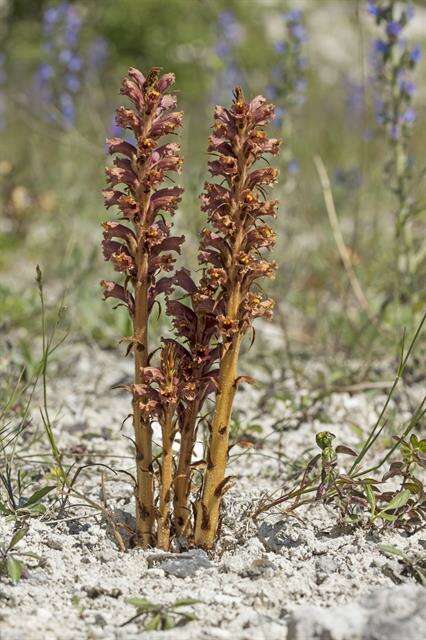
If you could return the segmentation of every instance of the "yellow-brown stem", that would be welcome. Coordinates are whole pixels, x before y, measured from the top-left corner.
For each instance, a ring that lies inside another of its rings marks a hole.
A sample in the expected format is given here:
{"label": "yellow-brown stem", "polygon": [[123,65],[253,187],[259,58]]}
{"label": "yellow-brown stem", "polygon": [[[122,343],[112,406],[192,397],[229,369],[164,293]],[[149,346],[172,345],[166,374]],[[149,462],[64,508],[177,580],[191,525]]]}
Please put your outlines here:
{"label": "yellow-brown stem", "polygon": [[[150,421],[143,416],[139,407],[139,401],[133,400],[133,420],[136,448],[137,483],[136,488],[136,516],[137,544],[145,548],[153,545],[152,531],[154,520],[153,483],[152,464],[152,430]],[[135,287],[134,345],[135,353],[135,384],[140,384],[142,380],[142,368],[147,366],[148,362],[148,284],[147,280],[148,266],[148,257],[145,255],[140,258],[138,280]]]}
{"label": "yellow-brown stem", "polygon": [[199,401],[196,399],[190,403],[186,413],[183,427],[181,433],[181,439],[177,472],[175,483],[174,502],[174,523],[176,534],[180,536],[190,537],[192,531],[190,516],[191,514],[188,502],[191,480],[191,466],[192,454],[194,445],[196,421],[199,408]]}
{"label": "yellow-brown stem", "polygon": [[[236,390],[238,359],[243,334],[237,332],[230,343],[225,343],[221,356],[219,378],[219,388],[216,398],[215,412],[212,423],[207,455],[207,467],[205,472],[201,500],[197,503],[195,533],[195,545],[208,549],[212,547],[215,541],[218,527],[221,501],[223,493],[223,485],[228,457],[229,437],[229,426],[233,401]],[[244,152],[247,130],[243,129],[240,133],[240,137],[235,149],[238,166],[238,176],[231,189],[233,195],[230,215],[236,222],[238,229],[233,243],[231,263],[228,274],[230,285],[229,297],[226,312],[227,318],[231,320],[237,320],[239,308],[241,301],[241,285],[237,272],[236,261],[244,236],[244,223],[241,217],[241,197],[250,163]]]}
{"label": "yellow-brown stem", "polygon": [[213,546],[217,532],[222,494],[223,481],[225,477],[225,473],[228,456],[229,436],[229,425],[233,401],[236,389],[237,368],[239,352],[241,343],[241,336],[237,334],[221,360],[220,370],[219,389],[211,431],[209,446],[208,465],[206,470],[201,501],[197,505],[195,540],[196,545],[208,549]]}
{"label": "yellow-brown stem", "polygon": [[[152,430],[150,420],[144,417],[139,408],[138,402],[134,400],[133,405],[133,420],[136,448],[137,483],[136,488],[136,522],[137,544],[145,548],[154,545],[153,528],[155,516],[154,509],[154,492],[152,466]],[[136,257],[137,275],[135,286],[135,298],[134,331],[133,335],[135,355],[135,385],[142,382],[142,368],[147,366],[149,354],[148,335],[148,296],[149,284],[148,277],[149,257],[143,250],[140,243],[141,235],[146,226],[146,217],[149,209],[151,192],[146,193],[141,187],[136,194],[140,197],[139,218],[135,225],[138,238],[138,245]],[[152,124],[153,114],[146,118],[140,137],[145,138]],[[146,166],[138,167],[134,167],[142,184]]]}
{"label": "yellow-brown stem", "polygon": [[165,551],[169,550],[170,542],[170,508],[171,492],[173,480],[173,455],[172,448],[173,436],[172,411],[169,411],[162,425],[162,438],[163,446],[162,459],[161,482],[158,523],[157,546]]}

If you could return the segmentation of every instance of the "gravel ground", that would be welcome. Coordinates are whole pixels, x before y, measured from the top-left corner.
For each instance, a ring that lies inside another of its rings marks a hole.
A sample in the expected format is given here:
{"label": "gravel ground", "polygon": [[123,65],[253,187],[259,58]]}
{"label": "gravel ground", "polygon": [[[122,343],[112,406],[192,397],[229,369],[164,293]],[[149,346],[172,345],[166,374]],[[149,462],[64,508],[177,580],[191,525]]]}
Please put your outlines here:
{"label": "gravel ground", "polygon": [[[2,577],[0,584],[0,640],[75,640],[93,638],[117,640],[143,638],[262,640],[397,640],[420,640],[423,636],[426,609],[425,590],[404,573],[401,563],[382,554],[379,545],[389,544],[419,556],[426,546],[424,531],[411,536],[393,532],[380,535],[361,530],[341,530],[336,523],[336,512],[321,504],[300,508],[299,519],[284,517],[279,512],[269,513],[254,521],[252,515],[265,493],[278,492],[291,471],[288,460],[302,460],[313,447],[315,433],[328,428],[349,446],[358,446],[362,432],[372,424],[384,397],[365,393],[332,395],[300,421],[293,400],[268,401],[267,417],[258,414],[259,391],[249,388],[240,393],[237,405],[244,408],[244,420],[261,423],[263,431],[257,446],[250,448],[234,447],[230,471],[238,478],[225,500],[220,544],[211,556],[196,550],[180,555],[133,549],[123,554],[117,549],[108,526],[100,514],[84,506],[75,506],[59,522],[52,511],[30,522],[30,530],[18,548],[43,556],[43,565],[30,569],[16,587]],[[66,453],[80,453],[82,463],[101,462],[118,470],[132,469],[129,424],[120,425],[129,412],[129,398],[119,390],[111,391],[111,386],[127,380],[131,364],[118,359],[115,354],[74,346],[71,356],[64,356],[49,389],[49,404],[59,444]],[[168,605],[189,597],[200,601],[181,610],[195,614],[195,620],[167,631],[145,631],[141,619],[121,626],[135,614],[135,607],[126,600],[137,595],[157,605]],[[108,504],[120,521],[132,522],[132,495],[125,475],[108,472],[105,487]],[[76,485],[81,493],[99,503],[101,492],[101,466],[83,470]],[[9,539],[14,525],[3,518],[0,523],[0,539]],[[33,417],[34,427],[40,420],[36,402]],[[280,434],[273,426],[285,423],[285,431]],[[292,389],[296,403],[301,391]]]}

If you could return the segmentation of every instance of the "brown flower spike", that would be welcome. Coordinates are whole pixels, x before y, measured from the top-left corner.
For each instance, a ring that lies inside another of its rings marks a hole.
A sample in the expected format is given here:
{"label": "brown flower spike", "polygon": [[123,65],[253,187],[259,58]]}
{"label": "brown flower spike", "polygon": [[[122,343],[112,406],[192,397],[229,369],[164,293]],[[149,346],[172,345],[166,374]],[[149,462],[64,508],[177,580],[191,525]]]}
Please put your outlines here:
{"label": "brown flower spike", "polygon": [[211,548],[215,541],[218,525],[221,499],[229,484],[229,478],[225,477],[229,440],[229,425],[233,401],[238,382],[237,365],[241,342],[253,320],[258,317],[271,318],[274,302],[253,290],[253,286],[260,277],[273,277],[276,265],[262,256],[261,251],[274,246],[275,234],[264,219],[276,213],[277,202],[265,200],[264,188],[274,183],[278,173],[274,167],[254,168],[255,163],[267,154],[277,155],[280,144],[278,140],[268,138],[262,128],[274,117],[274,107],[260,95],[247,103],[241,88],[237,87],[231,109],[216,107],[214,118],[214,131],[210,138],[208,149],[212,156],[209,166],[210,174],[222,178],[221,183],[206,183],[201,206],[207,214],[210,226],[202,232],[200,262],[205,265],[197,296],[206,300],[214,299],[221,342],[220,363],[216,401],[207,453],[207,463],[201,498],[197,504],[195,542],[198,547]]}
{"label": "brown flower spike", "polygon": [[[114,298],[127,308],[133,322],[133,334],[128,340],[135,362],[134,383],[126,387],[132,393],[136,456],[136,530],[138,544],[144,547],[156,545],[167,551],[173,543],[186,548],[189,544],[211,549],[217,536],[221,499],[231,483],[226,475],[229,441],[229,425],[235,391],[245,376],[238,377],[237,368],[241,344],[255,317],[271,318],[274,303],[259,292],[258,279],[275,275],[275,263],[267,260],[265,254],[275,243],[275,234],[266,221],[276,213],[277,202],[266,200],[265,188],[276,181],[277,170],[268,166],[257,166],[257,162],[279,152],[280,141],[266,137],[263,127],[273,118],[274,109],[261,95],[247,102],[238,86],[231,108],[216,107],[214,129],[209,141],[209,170],[215,181],[206,183],[201,202],[209,224],[201,233],[199,257],[202,273],[198,286],[185,268],[166,276],[161,272],[174,272],[175,253],[180,253],[183,237],[172,236],[170,219],[181,200],[182,188],[162,186],[170,172],[180,172],[179,145],[171,142],[160,143],[160,137],[173,133],[181,124],[183,114],[175,111],[176,98],[165,93],[174,80],[173,74],[160,75],[155,67],[146,78],[137,69],[130,69],[120,91],[132,101],[132,109],[121,107],[117,110],[117,124],[134,132],[135,144],[116,138],[108,141],[109,152],[114,156],[113,166],[106,169],[110,188],[104,192],[106,207],[117,206],[121,213],[121,220],[104,222],[103,254],[123,276],[123,283],[102,281],[105,298]],[[193,450],[208,396],[216,396],[205,459],[197,464],[206,467],[193,514]],[[174,338],[163,338],[158,354],[150,353],[148,338],[149,315],[158,296],[166,293],[166,309],[174,330]],[[151,426],[155,421],[161,428],[162,452],[153,459]],[[179,299],[170,299],[174,289],[182,291]],[[180,450],[174,454],[173,447],[178,440]]]}
{"label": "brown flower spike", "polygon": [[153,484],[151,415],[145,409],[152,400],[142,389],[146,378],[149,360],[148,325],[149,314],[159,293],[171,293],[172,277],[159,277],[162,271],[172,271],[175,260],[174,253],[179,252],[184,238],[170,235],[171,224],[165,220],[164,213],[173,214],[180,201],[183,190],[177,186],[169,188],[161,186],[170,172],[180,172],[182,161],[179,155],[179,145],[172,143],[160,144],[160,138],[175,131],[182,124],[182,113],[175,111],[176,97],[165,92],[174,83],[174,75],[170,73],[159,76],[158,68],[153,68],[146,78],[138,69],[130,68],[122,84],[121,93],[130,99],[133,108],[118,107],[116,118],[117,124],[133,132],[135,140],[134,144],[118,138],[107,140],[109,151],[114,157],[113,167],[105,169],[110,188],[104,191],[106,208],[116,205],[121,213],[121,222],[104,222],[103,248],[105,259],[111,261],[116,271],[124,274],[123,285],[103,280],[104,296],[116,298],[129,309],[133,322],[133,333],[129,348],[134,351],[135,377],[133,408],[137,471],[136,500],[137,542],[144,547],[154,544],[153,529],[155,517]]}

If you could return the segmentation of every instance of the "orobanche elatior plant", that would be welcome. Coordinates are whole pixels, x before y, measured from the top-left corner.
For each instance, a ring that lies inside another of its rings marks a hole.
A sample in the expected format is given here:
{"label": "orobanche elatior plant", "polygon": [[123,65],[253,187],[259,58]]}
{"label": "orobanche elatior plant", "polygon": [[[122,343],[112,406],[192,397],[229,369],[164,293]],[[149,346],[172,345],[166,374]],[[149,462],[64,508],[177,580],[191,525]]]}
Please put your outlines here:
{"label": "orobanche elatior plant", "polygon": [[[238,359],[242,341],[256,317],[271,318],[274,302],[261,294],[258,279],[274,276],[275,264],[262,255],[275,244],[275,234],[265,220],[276,215],[277,202],[266,200],[265,188],[276,181],[278,171],[268,165],[256,167],[257,161],[278,153],[280,141],[266,137],[263,127],[273,119],[275,108],[260,95],[247,103],[241,88],[236,87],[231,108],[216,107],[212,134],[209,139],[211,181],[205,184],[200,203],[209,223],[201,232],[199,259],[201,275],[197,284],[187,269],[174,270],[175,254],[180,252],[184,238],[171,235],[171,218],[181,200],[182,188],[163,185],[171,172],[179,172],[182,164],[178,144],[160,139],[175,132],[182,122],[182,113],[175,111],[176,97],[165,93],[174,81],[173,74],[159,75],[159,69],[153,68],[146,77],[137,69],[130,69],[120,91],[132,101],[132,109],[121,107],[117,110],[117,123],[135,134],[135,143],[117,139],[108,140],[109,152],[115,156],[113,167],[106,169],[110,188],[104,192],[107,207],[118,206],[122,220],[104,223],[103,254],[123,276],[123,284],[103,280],[104,296],[116,298],[127,307],[133,323],[133,336],[126,338],[135,363],[134,384],[127,386],[133,397],[133,422],[137,473],[135,491],[136,498],[137,544],[168,549],[175,540],[175,547],[196,546],[212,548],[217,535],[222,497],[232,483],[226,472],[232,404],[239,383],[251,380],[238,375]],[[160,293],[166,296],[166,311],[173,326],[174,336],[162,338],[160,348],[152,349],[149,339],[149,316]],[[204,460],[193,461],[193,451],[202,417],[209,430]],[[154,458],[152,436],[153,424],[160,424],[162,439],[161,453]],[[204,406],[208,396],[213,400],[213,410]],[[204,469],[201,483],[195,469]]]}

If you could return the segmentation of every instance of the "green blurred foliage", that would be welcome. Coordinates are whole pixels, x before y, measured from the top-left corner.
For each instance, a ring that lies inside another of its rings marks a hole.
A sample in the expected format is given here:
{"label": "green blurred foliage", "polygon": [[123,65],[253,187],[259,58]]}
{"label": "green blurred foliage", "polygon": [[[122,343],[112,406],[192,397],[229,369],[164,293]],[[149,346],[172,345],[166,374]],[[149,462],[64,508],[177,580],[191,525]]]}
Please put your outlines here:
{"label": "green blurred foliage", "polygon": [[[215,83],[225,67],[215,48],[219,37],[218,18],[221,11],[232,11],[243,30],[243,38],[232,52],[248,93],[264,92],[271,80],[271,69],[276,56],[274,44],[282,36],[281,12],[302,7],[307,31],[307,94],[305,104],[285,115],[292,122],[284,144],[289,145],[301,168],[297,176],[283,172],[274,194],[282,202],[277,228],[280,237],[275,256],[281,268],[272,289],[284,316],[291,342],[298,353],[327,354],[337,365],[336,352],[345,363],[348,356],[362,358],[381,352],[394,342],[403,322],[414,324],[421,307],[384,318],[392,330],[379,337],[353,298],[329,225],[312,156],[320,154],[329,172],[341,226],[359,278],[375,312],[379,311],[392,281],[392,197],[382,179],[387,146],[374,123],[369,54],[375,32],[360,0],[249,0],[88,0],[75,2],[84,17],[81,46],[84,52],[96,38],[106,38],[109,56],[101,73],[91,76],[79,96],[76,126],[67,132],[46,122],[33,99],[34,75],[43,58],[42,15],[49,2],[41,0],[0,1],[0,8],[8,7],[0,32],[0,45],[6,56],[7,129],[1,131],[0,178],[0,205],[3,211],[0,233],[2,293],[0,301],[3,328],[35,330],[20,302],[22,289],[31,289],[35,263],[41,263],[52,301],[68,290],[69,327],[74,334],[112,346],[121,332],[128,331],[125,316],[101,301],[97,281],[112,274],[103,261],[99,247],[101,234],[99,223],[106,217],[100,192],[104,185],[104,139],[110,132],[113,109],[120,103],[119,90],[121,78],[130,64],[145,70],[154,65],[176,72],[179,106],[186,112],[182,141],[186,167],[181,180],[186,189],[182,207],[175,220],[179,231],[187,234],[184,261],[196,267],[197,234],[203,222],[197,200],[207,173],[206,143],[211,122]],[[418,71],[419,90],[418,117],[412,149],[420,173],[426,137],[423,62]],[[346,78],[365,86],[365,107],[359,116],[348,110]],[[10,207],[17,187],[27,197],[25,207]],[[424,183],[420,182],[415,198],[425,202]],[[417,11],[426,11],[426,2],[416,2]]]}

